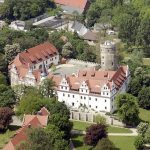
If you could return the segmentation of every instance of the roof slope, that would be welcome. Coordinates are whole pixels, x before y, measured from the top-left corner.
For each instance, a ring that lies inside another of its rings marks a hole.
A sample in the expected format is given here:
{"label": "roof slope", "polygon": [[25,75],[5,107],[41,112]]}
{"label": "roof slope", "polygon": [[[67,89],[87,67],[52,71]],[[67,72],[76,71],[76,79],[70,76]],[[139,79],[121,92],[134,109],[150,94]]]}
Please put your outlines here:
{"label": "roof slope", "polygon": [[84,9],[88,1],[89,0],[54,0],[55,3],[68,6],[72,7],[81,8],[79,9]]}

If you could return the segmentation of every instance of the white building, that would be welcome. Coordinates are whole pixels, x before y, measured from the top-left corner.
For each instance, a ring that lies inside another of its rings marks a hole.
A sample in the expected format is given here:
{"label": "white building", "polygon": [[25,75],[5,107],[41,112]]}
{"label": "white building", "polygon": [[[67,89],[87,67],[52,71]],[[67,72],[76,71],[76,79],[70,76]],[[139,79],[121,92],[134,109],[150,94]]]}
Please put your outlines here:
{"label": "white building", "polygon": [[14,60],[13,60],[9,66],[9,70],[11,83],[11,86],[14,86],[20,84],[36,86],[41,82],[41,80],[47,76],[47,71],[51,65],[58,65],[59,61],[59,54],[57,49],[51,44],[47,42],[44,43],[39,45],[24,51],[18,54]]}
{"label": "white building", "polygon": [[17,55],[10,66],[10,70],[11,84],[12,86],[20,84],[30,85],[34,86],[38,86],[42,80],[46,78],[50,78],[54,81],[56,85],[55,89],[57,94],[58,100],[65,103],[70,109],[74,109],[78,110],[81,107],[98,112],[101,111],[112,112],[116,109],[114,104],[115,98],[118,93],[125,92],[127,89],[130,78],[130,72],[128,66],[118,66],[116,59],[116,54],[115,56],[116,51],[114,43],[108,41],[104,42],[106,43],[100,45],[101,47],[101,69],[99,70],[92,69],[84,70],[80,70],[72,75],[66,75],[66,77],[51,74],[47,72],[48,69],[51,64],[57,65],[59,61],[59,56],[58,52],[54,46],[49,43],[45,43],[25,51]]}
{"label": "white building", "polygon": [[18,20],[11,22],[12,23],[8,26],[12,29],[15,30],[27,31],[25,29],[25,22],[23,21]]}

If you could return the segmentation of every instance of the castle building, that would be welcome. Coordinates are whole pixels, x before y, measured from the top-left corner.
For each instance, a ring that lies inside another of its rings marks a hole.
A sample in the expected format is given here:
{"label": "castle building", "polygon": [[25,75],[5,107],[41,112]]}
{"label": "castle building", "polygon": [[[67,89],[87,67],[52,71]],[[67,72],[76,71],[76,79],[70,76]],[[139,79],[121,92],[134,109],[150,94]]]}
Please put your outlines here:
{"label": "castle building", "polygon": [[13,86],[21,84],[25,85],[36,86],[40,83],[42,79],[46,78],[47,74],[47,70],[54,64],[54,65],[58,65],[59,61],[59,54],[57,49],[51,44],[47,42],[44,43],[39,45],[24,51],[18,54],[15,58],[10,64],[9,67],[9,71],[11,83],[11,86]]}
{"label": "castle building", "polygon": [[53,74],[52,72],[48,72],[48,69],[51,64],[57,65],[59,62],[59,55],[57,49],[53,45],[49,43],[45,43],[37,46],[33,48],[27,50],[17,55],[10,65],[10,72],[11,84],[12,86],[16,85],[21,84],[36,86],[40,84],[43,79],[48,78],[52,79],[55,83],[56,87],[55,87],[57,98],[58,96],[58,101],[63,102],[71,109],[77,110],[81,107],[94,111],[98,112],[102,111],[107,112],[112,112],[116,110],[115,105],[115,98],[118,93],[126,92],[130,78],[130,72],[128,66],[118,66],[116,59],[116,51],[115,44],[109,41],[104,42],[106,43],[101,44],[101,70],[96,70],[92,68],[84,70],[84,69],[80,70],[72,75],[66,75],[64,78],[60,75]]}
{"label": "castle building", "polygon": [[83,107],[89,110],[93,110],[97,112],[101,111],[108,112],[112,112],[116,110],[115,105],[115,98],[117,94],[124,92],[126,92],[130,78],[130,74],[128,66],[120,66],[117,68],[117,64],[115,50],[115,44],[109,41],[106,41],[105,43],[101,45],[101,69],[99,70],[81,70],[75,75],[65,76],[67,77],[62,78],[57,76],[57,77],[53,75],[49,75],[49,78],[53,79],[55,81],[56,85],[58,100],[65,103],[66,105],[72,109],[76,109],[77,110],[81,107]]}

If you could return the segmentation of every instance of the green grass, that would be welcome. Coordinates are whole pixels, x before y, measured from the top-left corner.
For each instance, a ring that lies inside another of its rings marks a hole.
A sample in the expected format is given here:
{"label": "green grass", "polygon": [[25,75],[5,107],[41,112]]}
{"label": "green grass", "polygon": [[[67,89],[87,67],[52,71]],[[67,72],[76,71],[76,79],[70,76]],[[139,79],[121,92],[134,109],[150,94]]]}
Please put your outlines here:
{"label": "green grass", "polygon": [[84,136],[82,135],[73,135],[72,137],[72,141],[76,150],[89,150],[91,147],[84,144],[83,139]]}
{"label": "green grass", "polygon": [[149,66],[150,64],[150,58],[143,58],[143,64]]}
{"label": "green grass", "polygon": [[[119,136],[109,136],[109,139],[115,144],[116,148],[120,149],[121,150],[135,150],[134,143],[135,137]],[[88,150],[92,149],[91,147],[84,144],[83,141],[83,137],[85,136],[81,135],[76,135],[72,136],[72,141],[76,150]]]}
{"label": "green grass", "polygon": [[150,122],[150,110],[148,110],[140,108],[140,112],[139,116],[141,120],[145,121]]}
{"label": "green grass", "polygon": [[134,146],[135,137],[125,136],[109,136],[109,139],[115,144],[116,148],[119,148],[121,150],[136,150]]}
{"label": "green grass", "polygon": [[4,145],[8,143],[10,139],[15,133],[15,131],[8,130],[4,133],[0,133],[0,148],[1,150],[4,146]]}
{"label": "green grass", "polygon": [[[89,123],[77,121],[72,121],[73,123],[73,129],[78,130],[85,131],[88,126],[92,125],[92,123]],[[131,130],[126,128],[122,128],[111,126],[108,127],[108,132],[111,133],[132,133],[132,131]]]}
{"label": "green grass", "polygon": [[111,126],[109,126],[108,129],[108,133],[132,133],[132,131],[131,130],[126,128],[122,128]]}

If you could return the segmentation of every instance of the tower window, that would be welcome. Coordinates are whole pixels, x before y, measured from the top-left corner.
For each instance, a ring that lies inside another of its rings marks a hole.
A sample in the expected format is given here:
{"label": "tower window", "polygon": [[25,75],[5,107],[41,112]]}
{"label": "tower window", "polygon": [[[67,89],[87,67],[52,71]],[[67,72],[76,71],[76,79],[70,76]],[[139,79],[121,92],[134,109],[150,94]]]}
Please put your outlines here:
{"label": "tower window", "polygon": [[114,65],[113,61],[112,63],[112,67]]}

